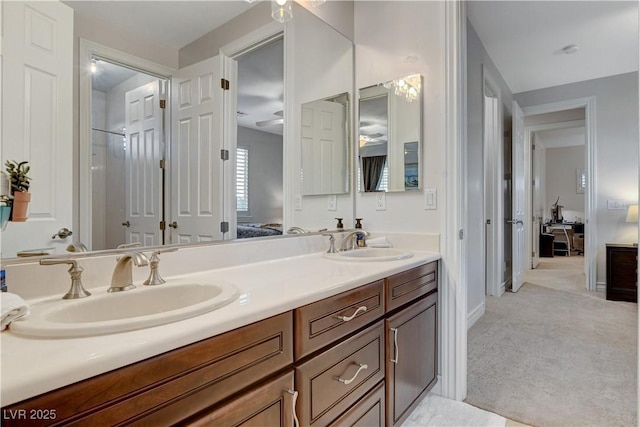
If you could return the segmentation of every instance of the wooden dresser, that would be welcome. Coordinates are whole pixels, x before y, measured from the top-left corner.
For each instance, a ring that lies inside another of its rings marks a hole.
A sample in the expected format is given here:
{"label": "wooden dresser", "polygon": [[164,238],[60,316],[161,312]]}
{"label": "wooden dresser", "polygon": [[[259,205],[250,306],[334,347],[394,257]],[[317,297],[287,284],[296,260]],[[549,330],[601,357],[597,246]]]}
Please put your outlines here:
{"label": "wooden dresser", "polygon": [[606,300],[637,302],[637,264],[638,246],[630,244],[606,244]]}

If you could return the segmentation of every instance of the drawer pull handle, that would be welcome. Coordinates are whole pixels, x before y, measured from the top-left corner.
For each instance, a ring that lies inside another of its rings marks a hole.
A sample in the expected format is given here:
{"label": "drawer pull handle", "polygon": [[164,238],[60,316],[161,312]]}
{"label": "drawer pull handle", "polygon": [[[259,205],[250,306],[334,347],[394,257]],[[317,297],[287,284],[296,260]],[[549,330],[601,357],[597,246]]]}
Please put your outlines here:
{"label": "drawer pull handle", "polygon": [[288,394],[292,395],[292,414],[294,422],[294,427],[298,427],[300,426],[296,411],[296,405],[298,394],[298,392],[294,390],[285,390]]}
{"label": "drawer pull handle", "polygon": [[394,342],[395,354],[395,358],[390,359],[391,362],[397,364],[399,359],[399,349],[397,339],[398,333],[398,329],[396,328],[390,328],[390,329],[394,334]]}
{"label": "drawer pull handle", "polygon": [[348,379],[344,379],[340,377],[336,378],[336,380],[346,385],[348,385],[353,382],[361,371],[364,370],[368,369],[368,364],[354,363],[360,367],[358,369],[355,373],[352,378]]}
{"label": "drawer pull handle", "polygon": [[361,312],[365,312],[367,311],[367,307],[365,306],[361,306],[350,316],[349,317],[340,315],[341,316],[337,316],[337,319],[344,321],[342,322],[347,322],[352,320]]}

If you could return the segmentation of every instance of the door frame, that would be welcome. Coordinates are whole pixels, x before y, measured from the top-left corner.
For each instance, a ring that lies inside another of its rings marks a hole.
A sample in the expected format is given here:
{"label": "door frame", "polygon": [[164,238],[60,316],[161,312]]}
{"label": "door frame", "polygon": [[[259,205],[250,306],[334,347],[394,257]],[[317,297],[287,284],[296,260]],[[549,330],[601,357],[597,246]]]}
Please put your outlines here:
{"label": "door frame", "polygon": [[[484,227],[483,240],[483,246],[485,250],[485,295],[500,297],[505,291],[505,285],[501,276],[504,264],[504,221],[505,217],[502,187],[504,164],[503,134],[502,95],[500,86],[490,70],[483,64],[482,70],[483,82],[483,116],[482,120],[483,128],[483,189],[484,193],[483,202]],[[487,91],[493,94],[495,110],[495,118],[491,124],[491,131],[494,136],[490,142],[487,136],[487,109],[486,105]],[[492,220],[492,224],[487,224],[487,220]]]}
{"label": "door frame", "polygon": [[[79,197],[79,234],[78,239],[90,249],[92,244],[92,208],[91,197],[92,185],[91,166],[92,154],[91,143],[92,101],[91,102],[92,85],[91,72],[89,68],[93,57],[98,57],[129,68],[170,81],[174,69],[86,39],[80,38],[79,45],[78,70],[79,76],[79,133],[78,137],[79,155],[78,175],[80,179],[78,191]],[[170,146],[169,140],[165,136],[165,145]],[[165,122],[170,119],[165,112]],[[170,95],[167,89],[166,97]],[[165,197],[167,191],[165,185]]]}
{"label": "door frame", "polygon": [[[586,97],[524,107],[522,109],[526,117],[539,114],[550,113],[579,108],[585,108],[585,161],[586,179],[585,202],[585,214],[584,271],[586,278],[586,289],[590,291],[596,291],[596,254],[597,228],[595,224],[597,184],[596,163],[596,138],[597,134],[596,121],[596,96]],[[525,136],[525,166],[527,161],[531,161],[532,152],[530,139]],[[532,207],[529,199],[525,197],[525,203],[529,203],[525,208],[525,214],[532,217]],[[525,168],[525,182],[531,183],[531,168]],[[525,221],[525,235],[530,235],[532,231],[530,221]],[[525,252],[527,266],[531,265],[531,252]],[[525,189],[531,190],[530,185],[526,185]]]}

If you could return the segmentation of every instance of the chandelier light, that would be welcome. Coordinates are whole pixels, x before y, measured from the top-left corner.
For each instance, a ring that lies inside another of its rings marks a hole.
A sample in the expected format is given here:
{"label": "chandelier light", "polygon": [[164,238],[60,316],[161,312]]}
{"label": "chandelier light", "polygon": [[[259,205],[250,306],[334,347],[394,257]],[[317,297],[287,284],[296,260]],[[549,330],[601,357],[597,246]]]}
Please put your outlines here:
{"label": "chandelier light", "polygon": [[272,18],[276,21],[282,23],[289,21],[292,17],[292,1],[284,0],[272,0],[271,4],[272,14]]}

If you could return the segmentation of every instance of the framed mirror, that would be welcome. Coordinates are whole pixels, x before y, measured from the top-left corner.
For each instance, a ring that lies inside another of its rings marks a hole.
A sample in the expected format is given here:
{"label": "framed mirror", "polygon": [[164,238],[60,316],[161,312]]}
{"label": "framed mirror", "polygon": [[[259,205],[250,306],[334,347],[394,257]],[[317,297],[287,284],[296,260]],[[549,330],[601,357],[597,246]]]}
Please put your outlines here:
{"label": "framed mirror", "polygon": [[344,194],[349,192],[348,166],[350,139],[350,129],[348,121],[349,103],[349,93],[344,93],[324,99],[304,103],[301,109],[302,192],[302,196],[317,195]]}
{"label": "framed mirror", "polygon": [[421,147],[422,125],[422,77],[418,74],[413,74],[390,81],[359,89],[359,142],[358,147],[359,191],[364,192],[393,191],[411,191],[420,190],[422,186]]}

